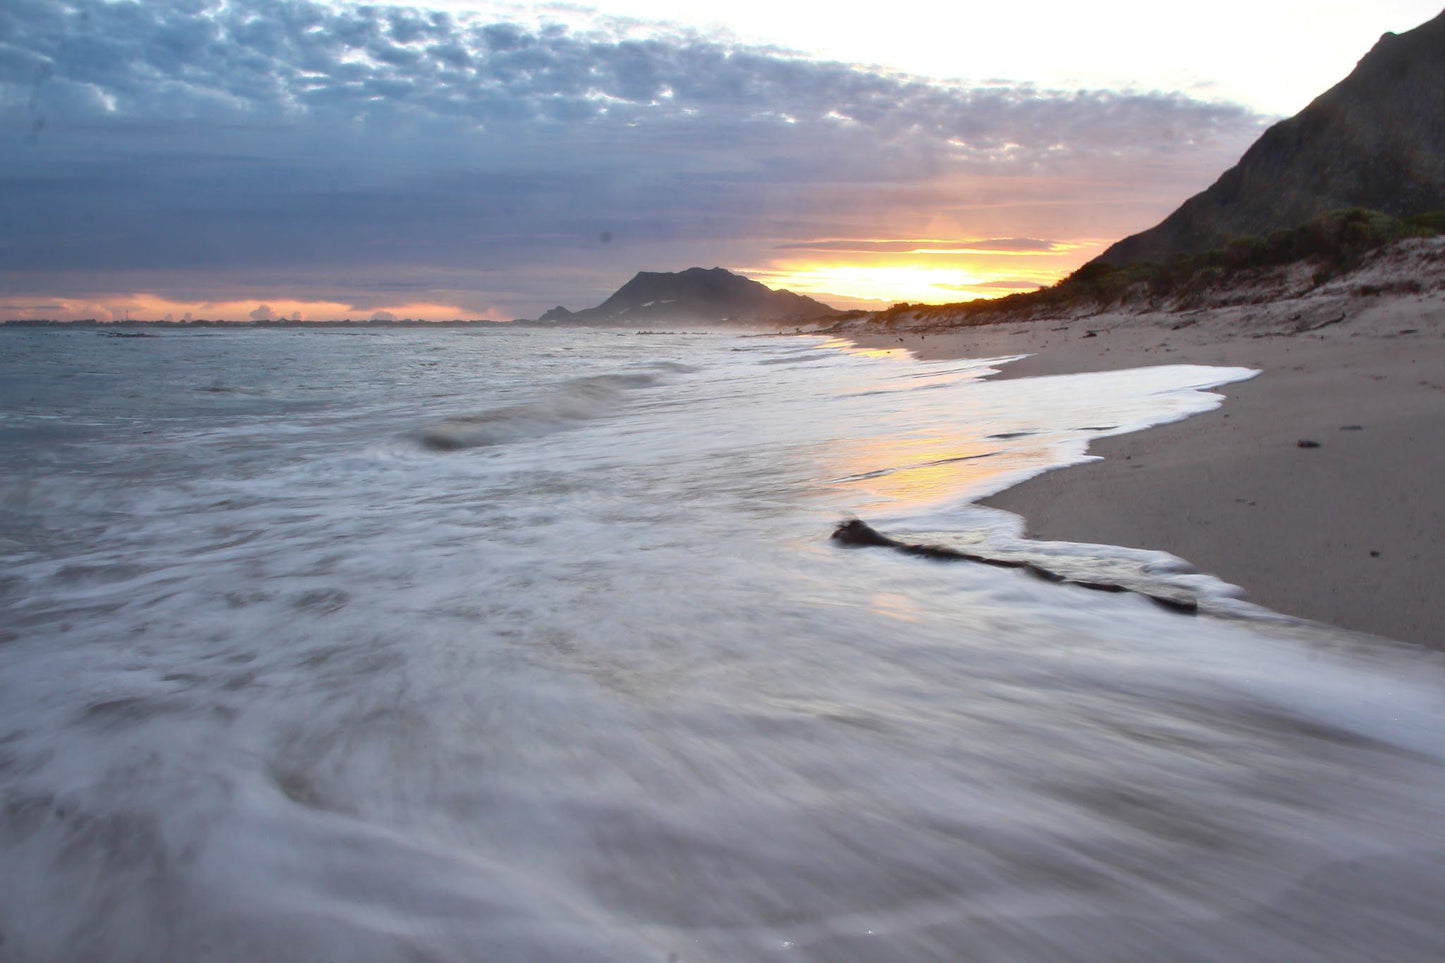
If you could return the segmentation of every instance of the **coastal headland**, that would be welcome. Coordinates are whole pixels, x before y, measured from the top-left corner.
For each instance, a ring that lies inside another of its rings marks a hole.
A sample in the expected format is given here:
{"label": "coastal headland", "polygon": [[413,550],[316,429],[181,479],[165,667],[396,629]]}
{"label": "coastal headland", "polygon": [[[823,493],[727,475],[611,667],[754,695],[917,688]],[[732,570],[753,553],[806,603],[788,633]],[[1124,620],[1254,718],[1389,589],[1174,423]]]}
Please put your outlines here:
{"label": "coastal headland", "polygon": [[1165,550],[1241,588],[1246,598],[1279,612],[1445,650],[1445,594],[1438,583],[1445,568],[1445,444],[1445,237],[1397,244],[1377,252],[1355,271],[1308,290],[1291,289],[1285,272],[1225,291],[1190,308],[1133,306],[1099,312],[1082,305],[1051,319],[954,326],[947,317],[901,317],[890,331],[873,324],[845,334],[865,346],[905,348],[924,359],[1029,355],[1001,368],[1000,379],[1171,364],[1244,366],[1259,369],[1258,377],[1220,389],[1227,400],[1213,412],[1138,433],[1102,439],[1090,447],[1099,460],[1037,477],[986,500],[987,504],[1021,515],[1031,537]]}
{"label": "coastal headland", "polygon": [[830,329],[870,345],[903,346],[926,358],[1017,356],[999,377],[1023,377],[1181,363],[1254,368],[1258,376],[1222,389],[1228,400],[1213,412],[1139,433],[1098,440],[1090,463],[1040,476],[988,499],[988,504],[1022,515],[1032,537],[1165,550],[1241,588],[1249,599],[1279,612],[1445,650],[1445,546],[1445,157],[1445,17],[1444,12],[1409,32],[1383,35],[1347,77],[1261,136],[1230,169],[1154,227],[1121,240],[1054,287],[969,305],[897,306],[866,319],[850,318]]}

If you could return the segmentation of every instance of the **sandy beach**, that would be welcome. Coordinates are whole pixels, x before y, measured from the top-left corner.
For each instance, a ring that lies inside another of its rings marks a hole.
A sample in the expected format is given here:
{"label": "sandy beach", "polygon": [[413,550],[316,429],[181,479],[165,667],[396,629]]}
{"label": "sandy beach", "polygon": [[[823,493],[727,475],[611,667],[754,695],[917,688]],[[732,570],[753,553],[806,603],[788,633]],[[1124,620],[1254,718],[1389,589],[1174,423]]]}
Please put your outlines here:
{"label": "sandy beach", "polygon": [[1197,310],[1112,313],[965,328],[876,332],[857,338],[868,345],[905,347],[924,359],[1029,354],[997,376],[1009,378],[1180,363],[1252,367],[1261,374],[1221,390],[1228,399],[1214,412],[1139,433],[1102,439],[1090,449],[1098,460],[1038,477],[989,499],[986,503],[1024,516],[1031,537],[1165,550],[1242,588],[1245,598],[1279,612],[1445,650],[1445,596],[1438,584],[1445,565],[1445,286],[1440,279],[1441,246],[1432,242],[1298,297],[1273,297],[1244,291]]}

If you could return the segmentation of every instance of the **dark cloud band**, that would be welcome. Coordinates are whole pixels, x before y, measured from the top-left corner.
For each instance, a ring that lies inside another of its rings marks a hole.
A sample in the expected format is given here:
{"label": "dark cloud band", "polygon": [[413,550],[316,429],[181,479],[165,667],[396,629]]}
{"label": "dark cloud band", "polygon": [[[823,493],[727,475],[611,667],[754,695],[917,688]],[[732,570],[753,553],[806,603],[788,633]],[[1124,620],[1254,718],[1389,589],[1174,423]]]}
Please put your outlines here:
{"label": "dark cloud band", "polygon": [[[182,0],[140,3],[97,0],[10,0],[0,10],[0,228],[9,238],[0,279],[11,291],[25,278],[73,276],[77,272],[296,270],[319,275],[361,265],[534,272],[542,260],[582,268],[603,235],[617,239],[607,250],[731,243],[822,252],[846,249],[798,242],[798,238],[861,236],[904,206],[941,203],[945,185],[963,177],[1066,178],[1212,145],[1243,146],[1262,122],[1246,109],[1169,94],[1047,91],[1025,86],[944,84],[709,39],[695,34],[487,22],[476,16],[380,6],[340,6],[305,0]],[[1052,242],[1006,237],[975,242],[992,251],[1029,251]]]}

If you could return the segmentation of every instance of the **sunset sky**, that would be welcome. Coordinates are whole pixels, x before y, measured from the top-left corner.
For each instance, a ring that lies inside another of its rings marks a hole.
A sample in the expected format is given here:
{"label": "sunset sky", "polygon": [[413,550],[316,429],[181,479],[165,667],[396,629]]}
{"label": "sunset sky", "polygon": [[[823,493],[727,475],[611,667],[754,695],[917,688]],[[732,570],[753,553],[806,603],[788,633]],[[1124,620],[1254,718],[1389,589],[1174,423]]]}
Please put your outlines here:
{"label": "sunset sky", "polygon": [[310,0],[4,0],[0,27],[0,318],[337,317],[513,318],[596,304],[638,271],[720,266],[845,307],[904,300],[938,302],[996,295],[1052,282],[1120,237],[1150,226],[1229,167],[1265,127],[1344,77],[1384,30],[1405,31],[1439,13],[1438,2],[1299,2],[938,4],[901,0],[869,5],[738,1],[689,16],[674,1],[614,0],[595,5],[510,5],[438,0],[416,6],[358,5]]}

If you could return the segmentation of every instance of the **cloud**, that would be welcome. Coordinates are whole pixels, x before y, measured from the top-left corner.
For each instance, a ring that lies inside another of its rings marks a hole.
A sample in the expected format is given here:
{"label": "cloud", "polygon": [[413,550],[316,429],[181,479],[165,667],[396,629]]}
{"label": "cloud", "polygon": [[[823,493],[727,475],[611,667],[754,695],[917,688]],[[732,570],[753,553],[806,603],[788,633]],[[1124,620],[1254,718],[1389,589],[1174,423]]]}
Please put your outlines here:
{"label": "cloud", "polygon": [[1061,242],[1031,238],[992,238],[971,240],[825,240],[788,243],[775,245],[774,250],[866,254],[933,254],[988,253],[1016,254],[1057,253],[1066,249],[1070,246]]}
{"label": "cloud", "polygon": [[958,290],[993,289],[1013,291],[1018,290],[1034,290],[1041,286],[1037,281],[1017,279],[1007,279],[956,286]]}
{"label": "cloud", "polygon": [[[468,305],[587,303],[636,269],[686,267],[665,259],[746,260],[770,249],[836,251],[805,238],[877,237],[880,230],[935,238],[1009,232],[974,244],[1024,254],[1033,241],[1012,231],[1044,231],[1071,198],[1093,201],[1105,219],[1088,236],[1106,236],[1140,204],[1198,189],[1258,133],[1263,120],[1242,107],[1161,94],[945,84],[657,28],[490,22],[481,16],[385,6],[341,6],[307,0],[157,0],[143,4],[80,0],[12,0],[0,10],[0,238],[0,283],[178,291],[183,285],[228,285],[227,297],[258,276],[294,297],[334,298],[339,287],[381,277],[416,286],[428,299]],[[1070,215],[1069,229],[1089,231],[1085,215]]]}

